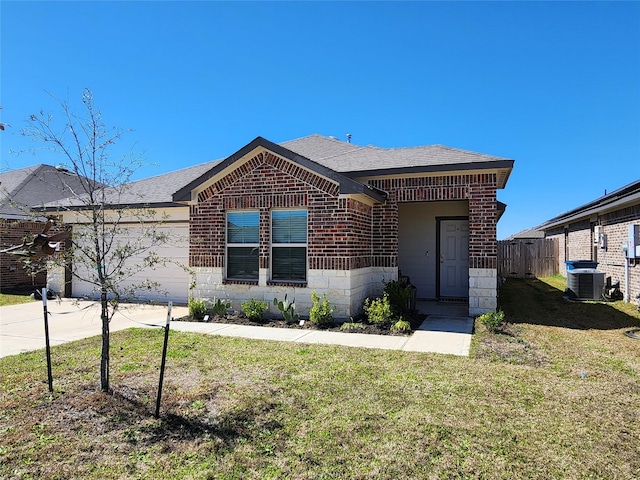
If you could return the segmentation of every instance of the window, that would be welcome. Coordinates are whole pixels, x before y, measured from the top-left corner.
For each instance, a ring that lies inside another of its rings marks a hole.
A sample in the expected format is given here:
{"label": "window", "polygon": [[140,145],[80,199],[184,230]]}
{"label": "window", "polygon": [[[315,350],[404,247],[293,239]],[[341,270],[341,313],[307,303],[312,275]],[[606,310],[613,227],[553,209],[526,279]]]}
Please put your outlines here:
{"label": "window", "polygon": [[306,281],[307,259],[307,212],[303,210],[272,210],[271,225],[271,280],[276,281]]}
{"label": "window", "polygon": [[227,271],[226,275],[228,279],[237,280],[258,280],[259,262],[259,211],[239,211],[227,213]]}

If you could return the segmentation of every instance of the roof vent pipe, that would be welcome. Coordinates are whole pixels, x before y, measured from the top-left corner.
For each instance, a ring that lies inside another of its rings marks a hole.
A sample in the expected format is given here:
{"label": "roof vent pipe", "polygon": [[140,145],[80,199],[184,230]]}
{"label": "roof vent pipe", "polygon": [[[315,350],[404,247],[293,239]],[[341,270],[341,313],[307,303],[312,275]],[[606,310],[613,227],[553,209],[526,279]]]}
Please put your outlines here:
{"label": "roof vent pipe", "polygon": [[351,139],[352,135],[349,133],[346,134],[347,143],[351,143]]}

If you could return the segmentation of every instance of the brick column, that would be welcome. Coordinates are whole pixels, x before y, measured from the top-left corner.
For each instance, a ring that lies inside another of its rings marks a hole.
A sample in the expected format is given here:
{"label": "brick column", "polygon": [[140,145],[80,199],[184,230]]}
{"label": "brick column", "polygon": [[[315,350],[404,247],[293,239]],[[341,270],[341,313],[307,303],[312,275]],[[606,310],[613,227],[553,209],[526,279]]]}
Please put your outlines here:
{"label": "brick column", "polygon": [[469,188],[469,315],[474,316],[490,311],[497,311],[497,213],[496,178],[495,174],[478,174]]}

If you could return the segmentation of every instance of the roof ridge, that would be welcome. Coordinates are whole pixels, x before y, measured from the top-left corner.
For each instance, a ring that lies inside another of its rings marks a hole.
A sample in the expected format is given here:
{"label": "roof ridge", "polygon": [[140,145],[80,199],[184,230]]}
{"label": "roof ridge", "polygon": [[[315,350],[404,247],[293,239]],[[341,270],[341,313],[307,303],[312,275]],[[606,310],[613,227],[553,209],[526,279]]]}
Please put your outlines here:
{"label": "roof ridge", "polygon": [[288,143],[295,142],[301,140],[315,137],[331,141],[338,142],[342,144],[358,146],[360,145],[351,144],[350,142],[345,142],[334,136],[318,134],[319,133],[311,133],[313,134],[306,135],[278,143],[278,145],[282,145]]}
{"label": "roof ridge", "polygon": [[[317,133],[308,135],[287,141],[278,144],[285,148],[289,149],[285,144],[305,139],[314,137],[329,141],[336,142],[346,146],[350,146],[353,148],[349,151],[346,151],[332,155],[319,157],[312,160],[318,163],[318,161],[330,159],[353,153],[354,152],[371,147],[368,145],[361,145],[353,144],[349,142],[345,142],[335,137],[322,135]],[[292,150],[296,153],[300,154],[299,153]]]}
{"label": "roof ridge", "polygon": [[307,138],[314,137],[314,136],[326,138],[330,138],[331,137],[326,137],[317,133],[311,133],[313,134],[303,135],[303,136],[281,142],[281,143],[285,143],[292,142]]}
{"label": "roof ridge", "polygon": [[[369,146],[356,146],[354,145],[356,148],[352,150],[347,152],[347,151],[332,155],[324,157],[318,158],[318,160],[325,160],[333,158],[335,158],[349,154],[352,154],[353,152],[363,150],[369,148]],[[317,160],[315,160],[316,162],[317,164]]]}
{"label": "roof ridge", "polygon": [[30,183],[35,176],[45,167],[48,166],[52,168],[56,168],[46,164],[38,164],[31,167],[26,167],[22,169],[18,169],[17,171],[23,170],[27,170],[33,167],[33,170],[27,173],[25,177],[17,186],[17,187],[10,192],[5,191],[13,197],[17,196],[17,195],[26,185]]}
{"label": "roof ridge", "polygon": [[432,144],[430,145],[415,146],[395,147],[374,147],[386,150],[403,150],[418,149],[433,148],[435,147],[444,149],[455,152],[460,152],[473,155],[478,156],[493,158],[506,158],[498,156],[475,151],[471,150],[454,147],[442,144]]}

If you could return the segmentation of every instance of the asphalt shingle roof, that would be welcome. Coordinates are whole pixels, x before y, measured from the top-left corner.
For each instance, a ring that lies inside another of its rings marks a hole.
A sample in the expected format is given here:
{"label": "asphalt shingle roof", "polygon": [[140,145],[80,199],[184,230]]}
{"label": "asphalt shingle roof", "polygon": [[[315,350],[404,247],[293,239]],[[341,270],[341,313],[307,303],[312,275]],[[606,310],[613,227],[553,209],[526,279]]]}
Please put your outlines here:
{"label": "asphalt shingle roof", "polygon": [[[173,193],[182,186],[192,181],[215,166],[220,161],[214,161],[135,181],[130,183],[119,193],[114,189],[106,189],[107,203],[117,205],[143,205],[147,204],[162,205],[169,205],[174,203],[172,197]],[[84,202],[72,197],[51,202],[45,206],[50,209],[60,207],[81,206]]]}
{"label": "asphalt shingle roof", "polygon": [[640,179],[635,181],[603,196],[588,203],[561,214],[551,219],[536,227],[536,229],[545,230],[567,223],[596,214],[615,209],[627,204],[636,204],[640,203]]}
{"label": "asphalt shingle roof", "polygon": [[359,146],[341,141],[333,138],[316,134],[279,144],[282,146],[338,172],[351,174],[367,172],[378,172],[382,170],[391,170],[417,168],[452,167],[464,165],[470,167],[476,164],[484,164],[492,162],[512,161],[505,158],[439,145],[396,148],[384,148],[373,146]]}
{"label": "asphalt shingle roof", "polygon": [[[421,171],[469,169],[494,163],[498,166],[509,166],[513,160],[439,145],[401,148],[383,148],[372,146],[360,146],[317,134],[307,136],[278,144],[299,155],[341,174],[351,177],[363,176],[367,174],[394,173],[399,170],[416,169]],[[110,202],[117,204],[173,204],[173,194],[184,188],[201,177],[223,160],[222,159],[171,172],[130,183],[128,189],[120,197],[110,196]],[[77,200],[70,199],[56,204],[65,206],[78,205]]]}
{"label": "asphalt shingle roof", "polygon": [[0,173],[0,217],[6,218],[25,219],[29,218],[29,208],[42,205],[71,195],[73,191],[82,191],[81,181],[78,176],[65,170],[42,164],[21,169]]}

